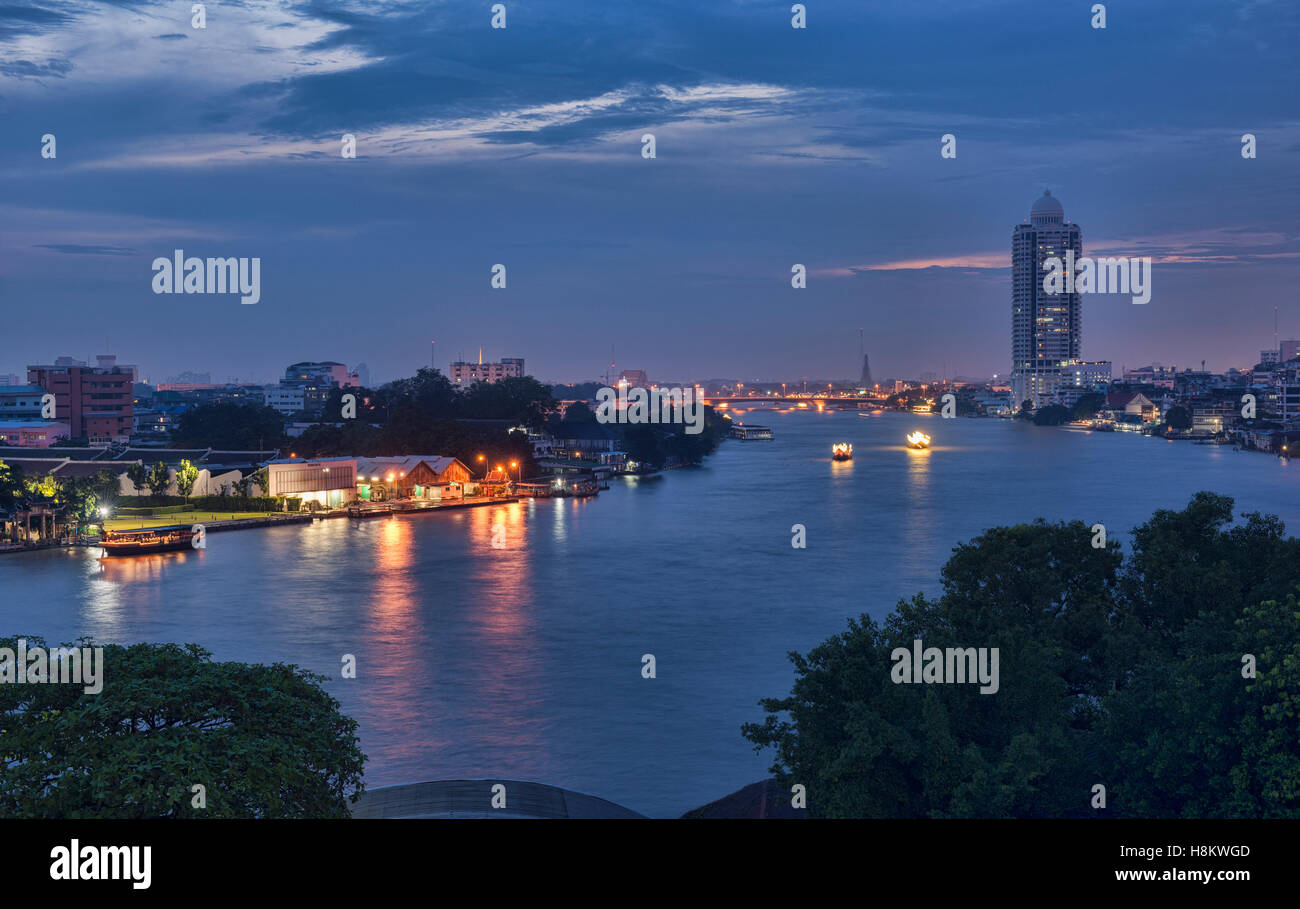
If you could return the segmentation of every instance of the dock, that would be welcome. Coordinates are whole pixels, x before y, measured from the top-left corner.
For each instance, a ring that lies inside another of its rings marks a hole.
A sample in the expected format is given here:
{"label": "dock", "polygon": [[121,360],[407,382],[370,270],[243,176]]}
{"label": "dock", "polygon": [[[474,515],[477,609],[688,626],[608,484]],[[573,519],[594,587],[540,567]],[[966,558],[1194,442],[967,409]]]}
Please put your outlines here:
{"label": "dock", "polygon": [[340,517],[347,517],[358,519],[439,512],[450,510],[482,507],[519,502],[520,496],[495,496],[493,497],[475,497],[438,503],[418,504],[410,502],[395,502],[352,504],[346,510],[317,515],[316,518],[321,520]]}

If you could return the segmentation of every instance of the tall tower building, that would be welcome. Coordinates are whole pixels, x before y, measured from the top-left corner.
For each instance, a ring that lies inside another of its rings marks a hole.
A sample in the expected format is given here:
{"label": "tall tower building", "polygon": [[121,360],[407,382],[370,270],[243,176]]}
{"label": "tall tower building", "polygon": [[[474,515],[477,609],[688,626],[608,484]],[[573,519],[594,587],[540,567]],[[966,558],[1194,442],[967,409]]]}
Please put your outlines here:
{"label": "tall tower building", "polygon": [[1027,399],[1036,407],[1053,402],[1062,381],[1061,369],[1081,357],[1081,307],[1079,293],[1047,294],[1043,288],[1046,260],[1055,257],[1065,261],[1067,252],[1073,250],[1075,261],[1082,256],[1081,229],[1065,220],[1062,204],[1046,190],[1044,195],[1033,203],[1029,219],[1014,228],[1012,240],[1012,360],[1011,381],[1016,409]]}

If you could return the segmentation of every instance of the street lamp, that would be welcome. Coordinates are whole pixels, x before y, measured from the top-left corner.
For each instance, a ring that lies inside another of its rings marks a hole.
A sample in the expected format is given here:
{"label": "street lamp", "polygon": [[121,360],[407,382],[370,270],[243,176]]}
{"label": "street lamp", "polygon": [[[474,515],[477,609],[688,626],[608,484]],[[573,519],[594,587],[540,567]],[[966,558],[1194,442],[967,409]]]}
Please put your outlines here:
{"label": "street lamp", "polygon": [[518,482],[522,483],[521,469],[516,461],[511,461],[509,466],[513,469],[516,469],[517,473]]}

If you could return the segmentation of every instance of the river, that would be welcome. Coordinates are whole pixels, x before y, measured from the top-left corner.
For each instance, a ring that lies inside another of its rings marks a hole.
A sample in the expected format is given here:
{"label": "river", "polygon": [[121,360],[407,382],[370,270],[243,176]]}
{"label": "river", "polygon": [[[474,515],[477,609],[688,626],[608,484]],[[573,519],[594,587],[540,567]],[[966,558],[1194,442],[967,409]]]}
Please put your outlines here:
{"label": "river", "polygon": [[[435,514],[211,534],[207,550],[101,561],[92,548],[0,555],[3,631],[65,642],[86,634],[102,642],[197,642],[224,660],[294,663],[331,677],[326,687],[359,722],[369,786],[434,779],[487,777],[537,780],[607,798],[650,816],[675,816],[765,776],[771,755],[755,755],[739,726],[762,716],[757,699],[787,693],[793,678],[786,651],[806,651],[862,612],[881,619],[901,597],[938,592],[938,570],[954,546],[988,527],[1042,517],[1100,522],[1119,537],[1158,508],[1179,508],[1200,488],[1235,496],[1239,510],[1276,512],[1293,532],[1300,524],[1300,468],[1270,456],[1117,433],[1090,433],[986,419],[759,411],[744,419],[774,427],[774,442],[726,442],[704,467],[637,479],[617,479],[595,499],[535,501]],[[902,436],[919,426],[935,438],[928,453],[906,450]],[[832,441],[853,442],[855,460],[837,464],[828,457]],[[357,679],[339,678],[344,653],[357,657]],[[807,549],[791,548],[793,524],[806,527]],[[655,656],[656,678],[642,678],[644,654]],[[491,546],[496,524],[505,526],[504,549]]]}

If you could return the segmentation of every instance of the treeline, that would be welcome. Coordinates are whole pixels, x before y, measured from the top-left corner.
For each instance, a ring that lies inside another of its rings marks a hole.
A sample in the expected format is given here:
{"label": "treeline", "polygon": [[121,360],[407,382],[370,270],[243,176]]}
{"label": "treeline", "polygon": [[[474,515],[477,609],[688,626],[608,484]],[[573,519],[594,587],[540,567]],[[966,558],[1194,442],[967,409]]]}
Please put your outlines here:
{"label": "treeline", "polygon": [[510,378],[491,383],[478,382],[461,392],[439,371],[425,367],[414,376],[395,381],[376,389],[333,388],[318,423],[295,440],[284,435],[284,415],[258,404],[215,403],[182,414],[172,435],[172,446],[256,451],[275,448],[302,457],[432,454],[453,455],[476,470],[517,462],[526,476],[532,468],[531,453],[524,434],[509,434],[510,426],[540,427],[555,404],[549,388],[529,377]]}
{"label": "treeline", "polygon": [[20,467],[0,461],[0,508],[11,508],[24,499],[44,500],[64,507],[63,514],[81,524],[96,520],[100,507],[113,505],[118,499],[118,474],[106,468],[91,476],[56,478],[50,475],[26,476]]}
{"label": "treeline", "polygon": [[[684,424],[604,424],[611,430],[620,435],[622,448],[631,460],[659,469],[669,465],[698,465],[728,436],[731,421],[718,415],[712,407],[703,407],[704,420],[701,433],[687,433]],[[562,420],[553,420],[547,426],[547,430],[558,437],[563,437],[564,423],[597,423],[597,416],[584,402],[577,402],[568,407]]]}
{"label": "treeline", "polygon": [[[349,389],[334,389],[322,420],[329,421],[312,427],[286,446],[295,454],[306,457],[361,455],[370,457],[409,454],[434,454],[455,456],[479,474],[503,465],[512,476],[529,476],[535,469],[525,432],[510,432],[515,427],[540,428],[555,403],[548,388],[530,377],[502,379],[494,383],[477,383],[460,392],[439,371],[424,367],[413,377],[393,382],[373,392],[353,392]],[[355,418],[343,419],[343,394],[357,393]],[[327,425],[336,421],[343,425]]]}
{"label": "treeline", "polygon": [[[1251,512],[1233,525],[1233,499],[1202,491],[1181,511],[1160,510],[1135,530],[1127,558],[1116,542],[1094,549],[1097,534],[1086,523],[1035,523],[992,529],[957,549],[942,570],[943,594],[936,600],[917,594],[879,624],[865,615],[806,655],[791,653],[797,678],[790,696],[761,700],[767,718],[743,728],[755,747],[775,749],[774,771],[785,785],[805,784],[810,813],[824,817],[1300,817],[1300,540],[1286,537],[1278,518]],[[890,676],[895,648],[911,649],[917,638],[928,648],[1000,648],[1000,686],[994,695],[967,684],[896,684]]]}

